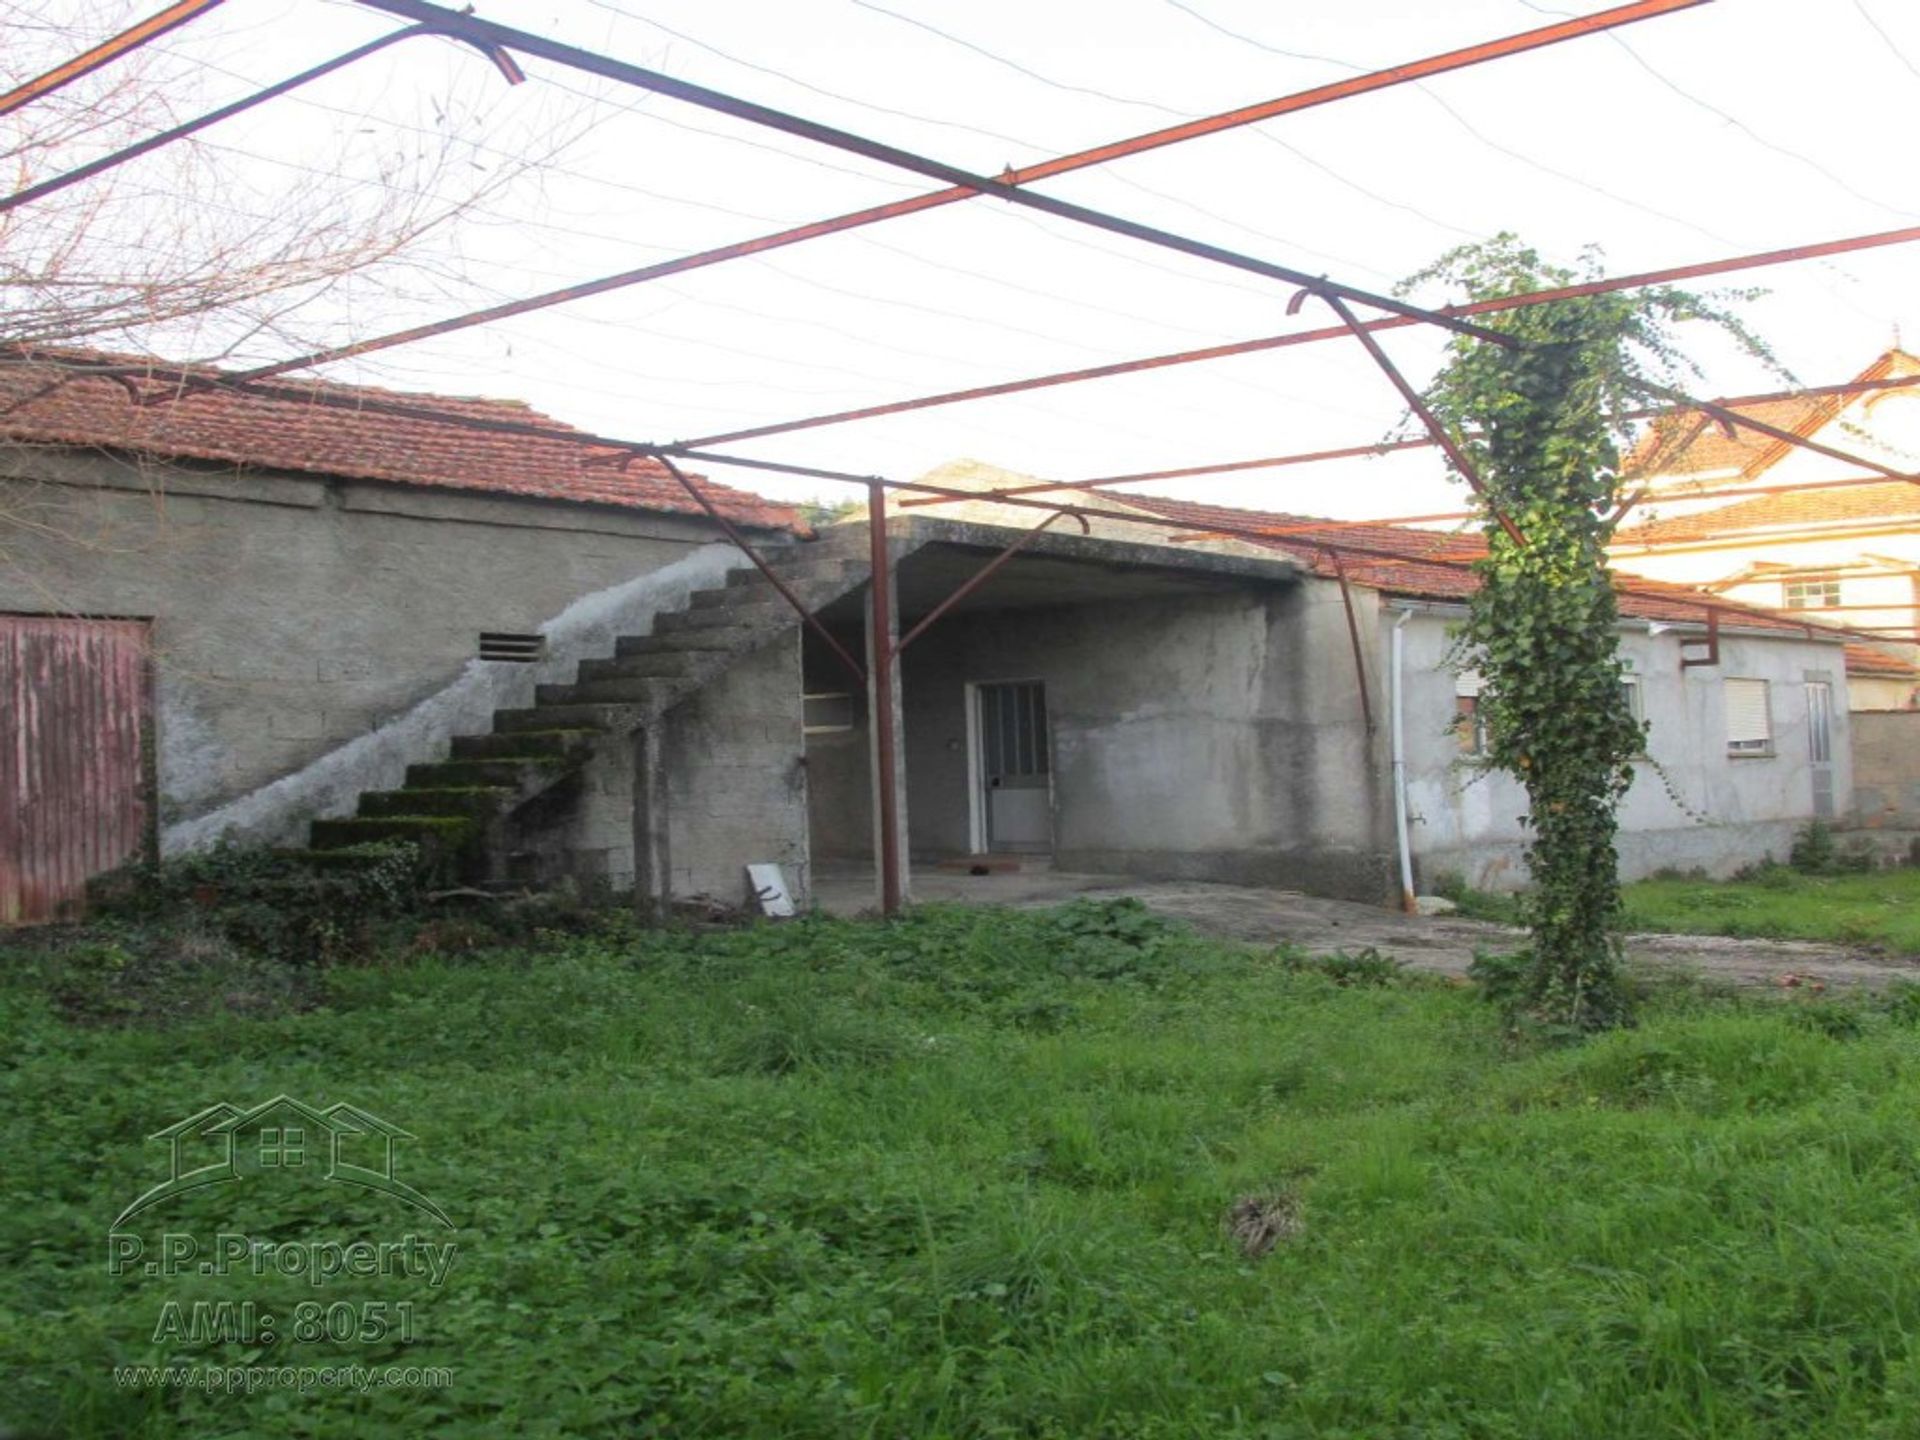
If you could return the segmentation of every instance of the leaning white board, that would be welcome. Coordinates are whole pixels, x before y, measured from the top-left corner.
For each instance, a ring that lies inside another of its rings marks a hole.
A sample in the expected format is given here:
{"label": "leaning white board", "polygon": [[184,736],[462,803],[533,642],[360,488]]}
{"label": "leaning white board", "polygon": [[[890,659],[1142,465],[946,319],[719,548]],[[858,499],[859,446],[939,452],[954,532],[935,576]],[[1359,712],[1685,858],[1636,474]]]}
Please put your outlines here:
{"label": "leaning white board", "polygon": [[746,866],[749,887],[765,915],[775,918],[793,917],[796,913],[795,906],[780,865],[771,863],[755,863]]}

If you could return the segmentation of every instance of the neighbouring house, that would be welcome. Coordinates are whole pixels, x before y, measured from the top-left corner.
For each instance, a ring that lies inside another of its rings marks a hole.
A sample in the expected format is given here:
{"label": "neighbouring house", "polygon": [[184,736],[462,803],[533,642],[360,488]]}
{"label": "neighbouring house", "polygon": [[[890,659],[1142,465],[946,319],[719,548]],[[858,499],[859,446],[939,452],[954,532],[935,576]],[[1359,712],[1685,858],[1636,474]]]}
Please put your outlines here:
{"label": "neighbouring house", "polygon": [[[1910,662],[1920,658],[1920,484],[1901,480],[1835,487],[1831,481],[1870,478],[1873,473],[1737,426],[1729,433],[1698,412],[1682,412],[1655,425],[1628,462],[1644,479],[1652,498],[1637,520],[1621,527],[1610,550],[1616,566],[1631,573],[1698,587],[1738,601],[1791,611],[1816,623],[1849,630],[1864,643],[1849,651],[1849,670],[1867,682],[1853,687],[1854,708],[1884,708],[1888,676],[1875,651]],[[1899,383],[1920,378],[1920,360],[1895,347],[1855,377],[1859,383],[1895,386],[1839,395],[1814,395],[1735,406],[1734,410],[1811,440],[1904,471],[1920,472],[1920,386]]]}
{"label": "neighbouring house", "polygon": [[[814,863],[872,864],[876,707],[894,712],[903,858],[922,863],[996,853],[1048,855],[1063,869],[1253,883],[1382,902],[1399,895],[1399,774],[1417,886],[1452,870],[1483,886],[1521,880],[1520,792],[1473,765],[1474,678],[1450,662],[1450,628],[1470,590],[1473,538],[1061,490],[1059,500],[1125,517],[1073,516],[1033,533],[1044,513],[978,498],[945,510],[898,507],[885,536],[901,655],[890,694],[875,694],[866,662],[871,548],[865,524],[840,523],[811,539],[787,509],[717,485],[711,492],[816,620],[812,628],[658,469],[603,450],[381,415],[388,393],[364,390],[361,412],[205,391],[147,406],[116,381],[0,366],[0,522],[6,534],[0,577],[0,756],[0,898],[16,916],[55,909],[64,885],[150,846],[176,852],[231,837],[325,848],[384,838],[415,839],[476,880],[591,878],[650,899],[746,899],[745,865],[777,863],[804,904]],[[1845,673],[1840,638],[1766,611],[1659,584],[1633,581],[1622,598],[1627,681],[1650,725],[1649,754],[1624,810],[1623,867],[1630,876],[1672,864],[1726,871],[1786,846],[1793,830],[1851,794]],[[503,402],[408,397],[478,418],[548,423]],[[1024,477],[962,463],[936,477],[975,492]],[[1297,529],[1281,537],[1196,537],[1193,527]],[[1399,706],[1405,745],[1396,768],[1390,719]]]}

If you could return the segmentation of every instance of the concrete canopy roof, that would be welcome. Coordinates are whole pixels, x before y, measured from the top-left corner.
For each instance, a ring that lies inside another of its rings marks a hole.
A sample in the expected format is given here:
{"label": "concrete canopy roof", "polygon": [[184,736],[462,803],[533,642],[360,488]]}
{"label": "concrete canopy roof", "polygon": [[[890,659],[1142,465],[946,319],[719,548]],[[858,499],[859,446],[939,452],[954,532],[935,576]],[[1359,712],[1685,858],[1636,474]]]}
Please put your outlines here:
{"label": "concrete canopy roof", "polygon": [[[962,599],[950,613],[1144,601],[1251,588],[1293,587],[1301,579],[1301,568],[1289,559],[1222,553],[1216,550],[1080,535],[1072,522],[1063,522],[1033,539],[976,592]],[[917,516],[889,521],[889,539],[920,546],[899,561],[896,580],[902,621],[909,624],[925,615],[1027,531],[1018,528]],[[863,591],[842,599],[822,613],[829,622],[859,622],[864,602]]]}

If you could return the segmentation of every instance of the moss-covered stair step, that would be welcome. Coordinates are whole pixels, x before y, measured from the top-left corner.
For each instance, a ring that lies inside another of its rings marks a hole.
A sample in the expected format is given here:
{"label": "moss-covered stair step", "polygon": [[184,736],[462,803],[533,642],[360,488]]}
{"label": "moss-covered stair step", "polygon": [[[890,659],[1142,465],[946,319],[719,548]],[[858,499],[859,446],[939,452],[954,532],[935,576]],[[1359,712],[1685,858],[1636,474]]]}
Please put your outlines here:
{"label": "moss-covered stair step", "polygon": [[543,760],[564,759],[584,762],[594,742],[603,732],[599,725],[585,728],[536,728],[507,733],[463,735],[452,738],[451,751],[454,761],[509,759]]}
{"label": "moss-covered stair step", "polygon": [[315,820],[311,827],[310,846],[317,851],[385,841],[409,841],[418,844],[426,855],[439,855],[458,850],[474,840],[482,826],[469,816],[436,816],[412,815],[379,817],[361,816]]}
{"label": "moss-covered stair step", "polygon": [[483,759],[459,759],[410,765],[406,772],[405,790],[468,789],[479,787],[498,787],[514,790],[538,791],[585,762],[585,752],[577,755],[566,753],[551,755],[512,755]]}
{"label": "moss-covered stair step", "polygon": [[714,653],[682,650],[667,650],[603,659],[584,660],[578,665],[577,676],[581,684],[604,680],[687,675],[705,665],[718,665],[723,659]]}
{"label": "moss-covered stair step", "polygon": [[483,821],[497,813],[518,795],[517,789],[508,787],[465,787],[364,792],[359,799],[359,815],[378,818],[463,816]]}
{"label": "moss-covered stair step", "polygon": [[688,693],[695,683],[691,678],[672,676],[642,676],[599,679],[570,684],[542,684],[536,686],[536,705],[541,708],[587,704],[663,706]]}
{"label": "moss-covered stair step", "polygon": [[547,704],[521,709],[505,709],[494,712],[493,726],[495,735],[517,735],[521,733],[546,731],[558,727],[573,730],[590,730],[602,734],[610,728],[609,705],[575,704],[563,705]]}

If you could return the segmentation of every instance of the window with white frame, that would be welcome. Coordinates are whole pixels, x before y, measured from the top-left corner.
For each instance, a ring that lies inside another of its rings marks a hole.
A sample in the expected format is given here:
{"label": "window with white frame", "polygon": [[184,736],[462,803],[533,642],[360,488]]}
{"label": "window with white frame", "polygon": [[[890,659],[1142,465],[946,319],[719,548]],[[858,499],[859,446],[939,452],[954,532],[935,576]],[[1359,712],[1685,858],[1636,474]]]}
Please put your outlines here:
{"label": "window with white frame", "polygon": [[1768,755],[1772,753],[1772,740],[1768,681],[1756,678],[1728,677],[1722,681],[1726,719],[1728,752],[1732,755]]}
{"label": "window with white frame", "polygon": [[1826,608],[1838,607],[1841,603],[1841,582],[1832,579],[1787,581],[1783,583],[1785,609]]}
{"label": "window with white frame", "polygon": [[1645,720],[1644,697],[1640,676],[1628,670],[1620,676],[1620,692],[1626,709],[1636,726],[1641,728],[1644,738]]}
{"label": "window with white frame", "polygon": [[1457,672],[1455,711],[1451,725],[1461,752],[1468,755],[1483,755],[1487,749],[1486,719],[1480,709],[1480,696],[1483,685],[1482,677],[1474,669]]}
{"label": "window with white frame", "polygon": [[1811,680],[1805,684],[1809,729],[1809,759],[1816,764],[1829,764],[1832,759],[1832,688],[1830,682]]}

